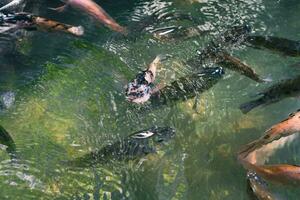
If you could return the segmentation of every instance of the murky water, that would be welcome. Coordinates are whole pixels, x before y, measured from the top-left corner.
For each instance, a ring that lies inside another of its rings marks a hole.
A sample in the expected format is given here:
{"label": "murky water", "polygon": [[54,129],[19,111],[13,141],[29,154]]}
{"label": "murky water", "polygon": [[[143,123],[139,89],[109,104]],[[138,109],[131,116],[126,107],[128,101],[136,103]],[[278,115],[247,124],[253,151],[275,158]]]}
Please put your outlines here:
{"label": "murky water", "polygon": [[[296,0],[283,1],[265,0],[233,0],[219,1],[215,0],[133,1],[104,1],[101,5],[121,24],[133,27],[155,12],[166,13],[175,12],[190,13],[197,21],[162,21],[147,24],[146,32],[136,32],[135,37],[128,39],[110,31],[80,12],[70,9],[60,15],[46,8],[59,6],[60,1],[43,1],[27,4],[26,10],[71,24],[84,25],[86,32],[85,37],[79,38],[57,33],[33,32],[23,32],[10,39],[1,36],[1,45],[4,49],[0,59],[0,92],[14,91],[16,100],[14,105],[0,114],[0,123],[12,136],[16,143],[18,157],[11,161],[5,151],[0,150],[0,199],[167,199],[240,199],[250,199],[246,189],[246,171],[238,163],[236,157],[237,151],[245,144],[257,138],[269,127],[299,108],[300,103],[298,98],[288,98],[278,103],[256,109],[246,115],[242,114],[238,108],[242,104],[273,83],[259,84],[228,69],[224,78],[208,91],[200,95],[200,102],[197,112],[192,108],[194,103],[193,99],[170,106],[166,106],[151,110],[132,105],[124,100],[124,85],[139,71],[144,69],[157,54],[169,54],[173,56],[162,64],[159,70],[157,82],[169,82],[192,71],[181,65],[182,61],[194,56],[197,49],[201,48],[214,37],[234,24],[251,24],[256,34],[278,36],[296,40],[300,39],[300,2]],[[176,137],[156,153],[139,160],[99,164],[93,168],[77,169],[71,168],[65,163],[94,149],[100,148],[131,133],[154,126],[170,126],[176,129]],[[232,53],[251,66],[264,77],[271,77],[273,82],[300,74],[300,67],[290,67],[300,59],[284,57],[266,50],[260,50],[247,47],[241,47]],[[170,42],[159,41],[150,34],[154,29],[171,25],[195,26],[201,25],[212,30],[209,34],[194,38]],[[269,163],[284,163],[299,164],[299,145],[296,141],[271,156]],[[298,199],[300,193],[298,188],[270,185],[276,195],[282,199]]]}

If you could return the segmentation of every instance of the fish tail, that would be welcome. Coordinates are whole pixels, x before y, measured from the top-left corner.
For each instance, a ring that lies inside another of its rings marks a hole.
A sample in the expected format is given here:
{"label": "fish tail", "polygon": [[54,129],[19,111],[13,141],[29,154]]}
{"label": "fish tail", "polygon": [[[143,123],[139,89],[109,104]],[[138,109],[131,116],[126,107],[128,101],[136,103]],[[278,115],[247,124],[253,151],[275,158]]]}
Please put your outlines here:
{"label": "fish tail", "polygon": [[263,104],[264,102],[259,99],[260,100],[256,100],[248,102],[245,103],[240,105],[240,107],[239,107],[243,114],[245,114],[249,112],[253,109]]}

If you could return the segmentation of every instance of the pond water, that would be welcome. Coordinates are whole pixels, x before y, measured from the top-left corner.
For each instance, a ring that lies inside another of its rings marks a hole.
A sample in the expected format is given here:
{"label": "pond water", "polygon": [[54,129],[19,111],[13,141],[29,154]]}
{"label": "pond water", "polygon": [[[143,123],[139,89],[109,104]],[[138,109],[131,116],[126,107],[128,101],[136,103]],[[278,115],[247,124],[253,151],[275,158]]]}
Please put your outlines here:
{"label": "pond water", "polygon": [[[250,24],[255,34],[276,36],[299,40],[300,36],[300,2],[296,0],[283,1],[279,0],[182,0],[166,1],[162,0],[142,1],[125,0],[97,2],[114,18],[122,25],[130,26],[144,20],[146,16],[158,11],[162,13],[176,12],[189,13],[197,20],[194,22],[184,21],[161,21],[157,24],[148,23],[145,32],[135,32],[134,38],[125,38],[111,31],[79,11],[70,9],[63,13],[56,13],[46,8],[60,6],[60,1],[29,1],[24,10],[67,23],[84,26],[86,34],[80,38],[58,33],[34,32],[22,32],[12,38],[1,37],[1,48],[4,49],[0,59],[0,92],[14,91],[16,100],[13,106],[0,112],[0,123],[11,135],[16,143],[18,158],[12,162],[5,151],[0,150],[0,199],[147,199],[151,200],[178,199],[196,200],[200,199],[229,200],[249,199],[246,182],[246,172],[236,159],[238,150],[245,144],[259,137],[267,128],[283,119],[300,107],[300,101],[296,98],[288,98],[265,107],[260,107],[245,115],[239,109],[240,104],[252,99],[256,94],[273,83],[259,84],[235,72],[226,69],[225,77],[209,90],[201,94],[197,111],[193,109],[194,99],[155,109],[144,109],[126,102],[124,95],[124,85],[159,54],[169,54],[173,56],[163,63],[158,71],[157,82],[169,82],[192,72],[180,63],[196,55],[196,50],[205,47],[205,44],[221,32],[236,24]],[[66,161],[79,157],[89,151],[100,148],[132,133],[155,126],[172,126],[176,131],[176,137],[156,153],[145,157],[140,160],[106,163],[89,168],[73,169],[66,165]],[[300,66],[290,66],[300,61],[296,58],[284,57],[269,51],[240,46],[231,53],[255,69],[262,77],[271,77],[274,82],[300,74]],[[200,37],[168,42],[155,39],[149,32],[156,28],[172,25],[194,26],[199,24],[213,30],[208,34]],[[269,159],[267,163],[300,163],[298,142],[294,143],[279,150]],[[281,199],[299,199],[300,192],[298,188],[270,184],[270,189]]]}

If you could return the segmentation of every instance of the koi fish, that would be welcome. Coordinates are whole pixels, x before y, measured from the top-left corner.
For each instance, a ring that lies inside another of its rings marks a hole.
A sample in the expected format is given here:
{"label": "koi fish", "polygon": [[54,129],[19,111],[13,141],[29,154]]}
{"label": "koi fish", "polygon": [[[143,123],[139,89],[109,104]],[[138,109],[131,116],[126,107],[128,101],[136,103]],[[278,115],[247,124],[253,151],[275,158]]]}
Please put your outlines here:
{"label": "koi fish", "polygon": [[[238,154],[238,158],[242,165],[248,170],[254,172],[261,177],[267,180],[279,183],[283,183],[288,184],[286,183],[299,184],[300,182],[300,166],[294,165],[282,164],[274,165],[270,165],[256,164],[256,160],[251,160],[247,159],[247,156],[266,147],[273,142],[282,138],[287,138],[287,136],[291,136],[296,133],[300,131],[300,109],[294,113],[290,114],[288,118],[278,123],[267,130],[264,136],[255,141],[250,143],[243,148]],[[278,144],[282,146],[279,142]]]}
{"label": "koi fish", "polygon": [[258,200],[276,200],[276,197],[270,192],[269,192],[266,184],[256,173],[252,172],[248,172],[247,175],[247,180],[249,188],[248,192],[249,192],[252,197],[253,195],[255,199]]}
{"label": "koi fish", "polygon": [[[29,30],[33,30],[38,29],[50,31],[57,31],[64,32],[72,34],[76,36],[80,36],[84,34],[84,30],[82,26],[74,26],[55,21],[41,17],[33,15],[29,13],[21,12],[23,13],[7,14],[0,14],[0,25],[11,26],[13,30],[14,29],[19,29],[21,28]],[[9,30],[11,29],[6,29]]]}
{"label": "koi fish", "polygon": [[283,137],[285,137],[295,133],[295,132],[300,131],[300,108],[299,110],[295,112],[290,114],[288,118],[274,125],[269,129],[265,132],[264,136],[250,143],[243,148],[244,149],[239,152],[239,155],[243,155],[244,159],[246,157],[252,152],[264,146],[265,145],[270,143]]}
{"label": "koi fish", "polygon": [[71,6],[75,8],[77,8],[85,12],[93,17],[97,20],[104,24],[104,25],[117,32],[119,32],[125,35],[127,35],[127,29],[121,26],[111,17],[107,14],[105,10],[93,1],[91,0],[67,0],[65,5],[57,8],[54,8],[54,10],[61,12],[66,9],[67,6]]}

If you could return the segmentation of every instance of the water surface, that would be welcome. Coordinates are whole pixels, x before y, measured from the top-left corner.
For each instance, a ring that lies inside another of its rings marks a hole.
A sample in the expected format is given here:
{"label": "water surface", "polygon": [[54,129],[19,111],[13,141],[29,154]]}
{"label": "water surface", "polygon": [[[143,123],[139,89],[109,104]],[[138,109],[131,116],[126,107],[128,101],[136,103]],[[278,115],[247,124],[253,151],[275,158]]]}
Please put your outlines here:
{"label": "water surface", "polygon": [[[131,26],[153,13],[158,11],[162,13],[175,12],[190,13],[199,21],[195,22],[181,21],[170,21],[147,25],[147,31],[128,39],[113,33],[84,14],[71,9],[62,14],[55,13],[45,8],[58,6],[60,2],[41,1],[37,3],[29,3],[25,9],[44,16],[76,25],[83,24],[87,32],[84,37],[78,38],[58,33],[24,32],[9,39],[0,37],[6,51],[0,57],[0,92],[15,91],[16,101],[14,106],[0,113],[0,123],[13,137],[17,145],[18,159],[11,162],[5,151],[0,151],[0,199],[162,199],[229,199],[250,199],[246,191],[246,172],[236,160],[236,153],[243,145],[257,138],[270,126],[285,118],[300,107],[300,100],[289,98],[269,106],[257,108],[245,116],[238,108],[240,104],[251,99],[256,94],[271,84],[258,84],[247,78],[229,70],[221,81],[208,91],[200,95],[200,103],[197,112],[193,109],[194,99],[171,106],[165,106],[158,109],[144,110],[125,101],[123,86],[139,71],[144,69],[157,54],[170,54],[174,57],[163,63],[159,70],[157,82],[168,82],[192,72],[180,63],[196,54],[196,50],[202,48],[214,37],[234,24],[251,24],[255,34],[278,36],[296,40],[300,39],[299,13],[300,5],[299,1],[250,0],[246,1],[231,0],[221,1],[214,0],[134,1],[110,1],[98,2],[121,24]],[[154,126],[172,126],[177,132],[175,139],[157,153],[135,161],[100,164],[94,168],[74,169],[67,166],[65,161],[78,157],[91,150],[99,148],[131,133]],[[289,67],[300,59],[284,57],[265,50],[260,50],[242,46],[231,53],[251,66],[264,77],[271,77],[274,83],[281,79],[293,77],[300,72],[300,67]],[[153,38],[150,32],[156,28],[172,25],[192,26],[196,23],[208,27],[213,31],[206,36],[173,42],[163,42]],[[299,164],[299,145],[296,141],[273,155],[267,163],[284,163]],[[298,188],[270,185],[274,192],[282,199],[297,199],[300,194]]]}

